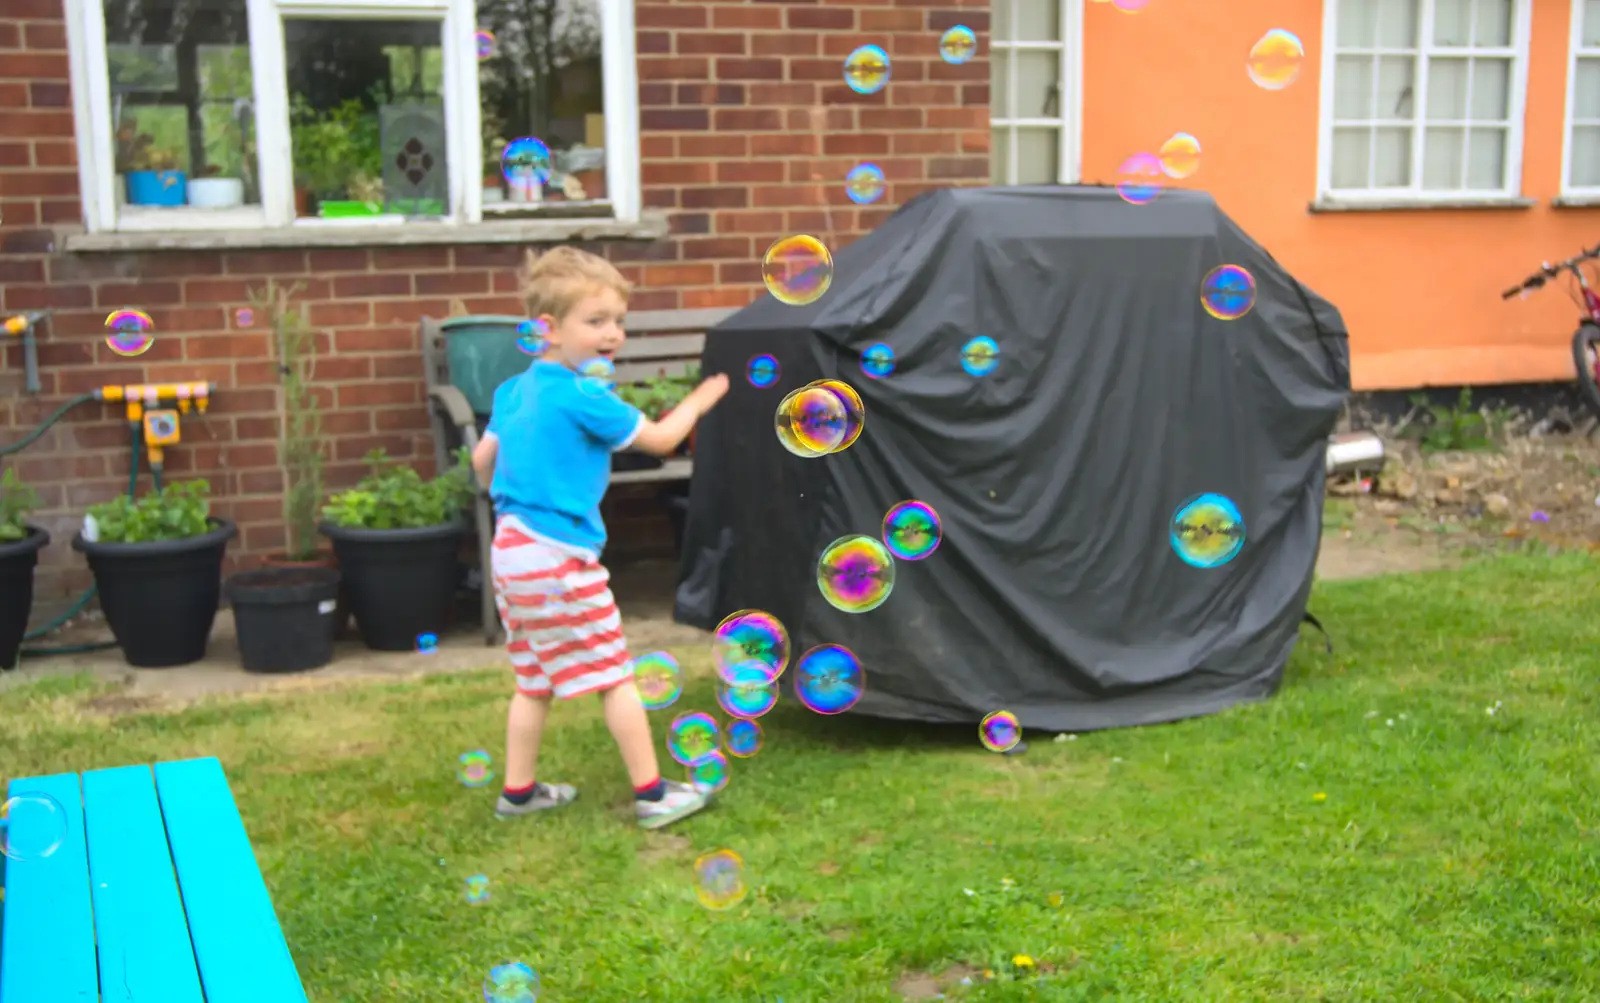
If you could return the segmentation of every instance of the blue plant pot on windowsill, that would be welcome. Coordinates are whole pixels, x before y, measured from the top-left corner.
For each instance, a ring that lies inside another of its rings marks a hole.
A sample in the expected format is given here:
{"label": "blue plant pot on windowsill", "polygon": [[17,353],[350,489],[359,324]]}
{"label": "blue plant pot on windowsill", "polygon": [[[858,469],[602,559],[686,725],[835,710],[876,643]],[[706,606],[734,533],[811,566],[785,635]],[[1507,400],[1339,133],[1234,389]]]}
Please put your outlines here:
{"label": "blue plant pot on windowsill", "polygon": [[127,203],[131,205],[172,207],[185,205],[187,196],[187,175],[181,171],[131,171],[125,175]]}

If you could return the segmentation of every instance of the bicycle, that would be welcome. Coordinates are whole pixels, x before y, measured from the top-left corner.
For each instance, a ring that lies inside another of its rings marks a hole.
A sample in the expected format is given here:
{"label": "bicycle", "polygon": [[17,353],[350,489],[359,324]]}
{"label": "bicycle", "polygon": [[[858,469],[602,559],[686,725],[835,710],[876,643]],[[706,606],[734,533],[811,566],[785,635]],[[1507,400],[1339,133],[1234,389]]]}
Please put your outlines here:
{"label": "bicycle", "polygon": [[1555,264],[1546,263],[1541,270],[1501,295],[1506,300],[1537,290],[1562,273],[1570,273],[1576,280],[1580,296],[1575,297],[1584,313],[1572,338],[1572,354],[1578,382],[1586,403],[1596,415],[1600,415],[1600,293],[1590,286],[1581,267],[1586,262],[1600,259],[1600,244],[1565,261]]}

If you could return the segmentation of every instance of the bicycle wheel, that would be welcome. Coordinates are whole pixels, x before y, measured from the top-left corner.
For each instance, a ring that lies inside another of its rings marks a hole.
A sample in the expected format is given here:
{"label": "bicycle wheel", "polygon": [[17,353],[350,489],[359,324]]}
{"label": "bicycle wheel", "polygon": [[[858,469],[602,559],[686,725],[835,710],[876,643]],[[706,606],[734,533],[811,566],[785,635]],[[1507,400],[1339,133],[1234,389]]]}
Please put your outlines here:
{"label": "bicycle wheel", "polygon": [[1585,320],[1575,332],[1572,341],[1572,350],[1577,379],[1584,400],[1596,415],[1600,417],[1600,326]]}

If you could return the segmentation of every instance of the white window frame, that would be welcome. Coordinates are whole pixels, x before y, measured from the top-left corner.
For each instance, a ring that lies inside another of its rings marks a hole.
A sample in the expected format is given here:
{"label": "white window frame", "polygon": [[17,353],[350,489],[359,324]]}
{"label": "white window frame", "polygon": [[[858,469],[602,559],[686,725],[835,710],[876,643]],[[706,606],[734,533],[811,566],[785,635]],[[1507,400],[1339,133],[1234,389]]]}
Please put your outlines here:
{"label": "white window frame", "polygon": [[[1059,4],[1062,38],[1058,40],[1017,42],[997,40],[990,30],[990,52],[1053,51],[1060,53],[1058,117],[995,117],[991,92],[989,134],[1004,129],[1008,139],[1007,179],[990,178],[993,185],[1015,185],[1019,173],[1016,153],[1018,130],[1029,128],[1057,128],[1059,136],[1057,184],[1073,184],[1080,180],[1082,140],[1084,0],[1053,0]],[[1018,60],[1008,58],[1008,95],[1017,95]],[[1017,8],[1025,4],[1048,2],[1052,0],[992,0],[992,4],[1011,3],[1015,25]]]}
{"label": "white window frame", "polygon": [[[261,205],[222,210],[172,207],[144,213],[119,213],[115,195],[115,155],[103,0],[64,0],[84,224],[89,233],[200,232],[392,225],[396,218],[322,220],[295,218],[290,135],[290,116],[283,24],[284,18],[423,19],[441,22],[450,213],[441,219],[405,224],[414,227],[435,227],[483,222],[481,124],[475,33],[477,29],[475,0],[247,0]],[[632,0],[599,0],[608,200],[616,223],[638,223],[641,209],[637,68]]]}
{"label": "white window frame", "polygon": [[[1561,194],[1563,198],[1600,201],[1600,185],[1584,186],[1571,184],[1574,151],[1573,142],[1575,127],[1580,124],[1576,120],[1576,90],[1578,62],[1580,58],[1600,60],[1600,46],[1588,48],[1583,47],[1583,21],[1585,14],[1585,0],[1573,0],[1569,32],[1569,53],[1565,110],[1563,122],[1563,140],[1561,178]],[[1599,124],[1585,119],[1584,125]]]}
{"label": "white window frame", "polygon": [[1319,102],[1319,128],[1317,188],[1319,202],[1350,206],[1501,204],[1521,198],[1526,100],[1531,44],[1532,0],[1513,0],[1509,121],[1506,144],[1506,186],[1500,190],[1430,189],[1422,187],[1429,73],[1428,65],[1432,56],[1471,56],[1482,49],[1435,46],[1432,40],[1436,0],[1420,0],[1420,21],[1416,50],[1402,50],[1416,59],[1418,72],[1413,102],[1417,113],[1412,121],[1411,152],[1412,184],[1406,187],[1367,189],[1336,189],[1332,187],[1335,80],[1338,54],[1337,35],[1340,0],[1324,0],[1322,34],[1323,44]]}

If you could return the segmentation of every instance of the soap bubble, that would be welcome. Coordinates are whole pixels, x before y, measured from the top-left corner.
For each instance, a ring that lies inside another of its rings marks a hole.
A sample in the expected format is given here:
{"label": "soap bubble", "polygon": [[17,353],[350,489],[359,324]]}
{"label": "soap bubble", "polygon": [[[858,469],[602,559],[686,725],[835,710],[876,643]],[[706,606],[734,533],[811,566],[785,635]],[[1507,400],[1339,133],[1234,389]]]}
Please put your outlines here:
{"label": "soap bubble", "polygon": [[147,313],[133,309],[119,309],[108,315],[104,326],[110,332],[106,339],[107,347],[115,354],[122,357],[135,357],[143,354],[153,346],[153,322]]}
{"label": "soap bubble", "polygon": [[883,342],[868,347],[861,355],[861,367],[863,374],[870,378],[877,379],[888,376],[894,371],[896,364],[895,354],[892,348]]}
{"label": "soap bubble", "polygon": [[773,615],[762,610],[744,609],[728,615],[715,628],[713,640],[713,657],[720,678],[729,685],[748,681],[748,677],[734,674],[735,669],[746,670],[752,663],[761,666],[766,681],[777,680],[788,666],[790,638],[784,625]]}
{"label": "soap bubble", "polygon": [[711,753],[702,761],[689,769],[689,781],[700,794],[713,794],[721,791],[727,786],[729,779],[729,764],[725,755],[719,750]]}
{"label": "soap bubble", "polygon": [[253,326],[254,317],[252,309],[247,307],[236,308],[234,317],[236,326],[243,328],[248,328]]}
{"label": "soap bubble", "polygon": [[536,971],[523,962],[506,962],[491,968],[483,983],[484,1003],[537,1003],[541,988],[541,981]]}
{"label": "soap bubble", "polygon": [[759,723],[752,719],[736,719],[727,726],[725,743],[728,754],[741,758],[749,758],[757,754],[763,746],[763,732]]}
{"label": "soap bubble", "polygon": [[550,151],[544,142],[537,138],[529,136],[515,139],[508,143],[501,155],[502,173],[513,188],[531,188],[535,185],[543,186],[551,178],[552,166]]}
{"label": "soap bubble", "polygon": [[437,653],[438,647],[438,639],[436,634],[432,633],[423,633],[418,635],[415,641],[415,649],[418,654],[432,654]]}
{"label": "soap bubble", "polygon": [[980,739],[985,748],[995,752],[1005,752],[1015,747],[1021,740],[1021,727],[1016,715],[1009,711],[1002,710],[989,713],[982,720],[979,727]]}
{"label": "soap bubble", "polygon": [[787,305],[805,305],[816,301],[828,290],[833,278],[833,260],[826,246],[816,237],[802,234],[783,238],[773,243],[765,253],[762,264],[763,279],[767,289],[776,299]]}
{"label": "soap bubble", "polygon": [[752,357],[749,361],[747,368],[747,379],[750,384],[758,388],[765,388],[774,384],[778,379],[781,373],[781,368],[778,361],[773,355],[763,354]]}
{"label": "soap bubble", "polygon": [[860,94],[870,94],[881,90],[889,81],[891,73],[889,56],[883,48],[875,45],[865,45],[854,50],[845,60],[843,74],[845,82],[854,91]]}
{"label": "soap bubble", "polygon": [[1232,560],[1242,550],[1246,537],[1245,525],[1238,507],[1229,499],[1219,494],[1207,493],[1199,495],[1179,506],[1172,518],[1169,540],[1175,552],[1185,563],[1198,568],[1215,568]]}
{"label": "soap bubble", "polygon": [[854,654],[847,648],[834,644],[825,644],[811,648],[797,660],[794,686],[797,699],[807,708],[819,714],[832,715],[844,712],[855,705],[861,698],[864,687],[864,672]]}
{"label": "soap bubble", "polygon": [[601,397],[613,390],[615,386],[615,367],[611,360],[603,356],[597,356],[581,363],[577,368],[578,383],[580,391],[589,397]]}
{"label": "soap bubble", "polygon": [[1190,133],[1178,132],[1163,143],[1158,152],[1163,172],[1169,177],[1180,180],[1192,176],[1200,166],[1201,147],[1199,141]]}
{"label": "soap bubble", "polygon": [[68,816],[62,804],[51,796],[41,792],[24,792],[0,803],[0,855],[17,862],[41,860],[53,854],[65,840],[68,832]]}
{"label": "soap bubble", "polygon": [[976,54],[977,40],[973,30],[963,25],[958,25],[949,29],[941,36],[939,44],[940,52],[945,62],[958,65],[966,63]]}
{"label": "soap bubble", "polygon": [[649,711],[661,710],[671,706],[678,700],[684,686],[678,663],[674,657],[665,652],[656,652],[640,656],[634,660],[634,672],[635,686],[640,695],[642,705]]}
{"label": "soap bubble", "polygon": [[997,368],[999,359],[999,347],[994,339],[986,336],[978,336],[968,341],[961,350],[961,363],[964,370],[972,376],[983,376],[992,372]]}
{"label": "soap bubble", "polygon": [[1116,183],[1117,194],[1125,201],[1134,205],[1146,205],[1160,195],[1165,185],[1165,174],[1160,157],[1142,151],[1131,156],[1119,167]]}
{"label": "soap bubble", "polygon": [[670,725],[667,738],[668,750],[673,759],[682,765],[690,767],[697,766],[721,746],[720,731],[714,718],[704,712],[691,712],[678,716]]}
{"label": "soap bubble", "polygon": [[495,53],[496,41],[494,34],[490,30],[480,29],[475,32],[475,45],[477,57],[480,61],[489,59]]}
{"label": "soap bubble", "polygon": [[471,904],[481,904],[490,898],[489,885],[489,880],[486,875],[479,874],[470,876],[465,879],[465,897],[467,902]]}
{"label": "soap bubble", "polygon": [[834,607],[848,613],[863,613],[875,609],[886,601],[892,591],[895,579],[895,566],[889,551],[878,540],[862,535],[850,535],[835,540],[824,549],[818,563],[817,582],[823,597]]}
{"label": "soap bubble", "polygon": [[517,347],[520,352],[531,357],[537,357],[545,351],[548,345],[549,326],[546,322],[538,318],[529,318],[520,322],[517,328]]}
{"label": "soap bubble", "polygon": [[779,441],[789,452],[802,457],[813,458],[825,455],[840,447],[848,431],[849,414],[844,400],[831,389],[813,384],[790,392],[782,399],[775,412],[774,425]]}
{"label": "soap bubble", "polygon": [[808,384],[807,388],[819,388],[829,390],[837,396],[843,405],[845,413],[843,438],[830,452],[837,453],[849,448],[859,437],[864,427],[865,413],[864,403],[855,389],[843,381],[834,379],[823,379]]}
{"label": "soap bubble", "polygon": [[879,200],[885,194],[886,186],[884,173],[877,165],[869,163],[862,163],[851,169],[847,174],[845,180],[847,197],[856,204],[870,204]]}
{"label": "soap bubble", "polygon": [[1252,82],[1264,89],[1274,91],[1282,90],[1294,82],[1300,74],[1305,53],[1303,44],[1295,34],[1283,29],[1272,29],[1254,44],[1250,51],[1247,64],[1247,71]]}
{"label": "soap bubble", "polygon": [[1201,289],[1201,302],[1208,314],[1220,320],[1237,320],[1250,312],[1256,300],[1256,285],[1253,277],[1245,268],[1229,264],[1213,268],[1203,279]]}
{"label": "soap bubble", "polygon": [[457,776],[462,784],[470,788],[483,788],[491,782],[494,776],[491,766],[492,759],[487,752],[482,750],[476,750],[461,754],[458,758]]}
{"label": "soap bubble", "polygon": [[695,890],[698,901],[706,908],[721,911],[735,906],[746,897],[747,891],[744,874],[744,861],[736,852],[726,849],[717,849],[702,855],[695,861],[696,886]]}
{"label": "soap bubble", "polygon": [[907,560],[919,560],[927,557],[937,549],[942,539],[942,527],[936,511],[924,501],[908,500],[897,504],[889,509],[883,521],[883,541],[892,556]]}
{"label": "soap bubble", "polygon": [[717,703],[731,718],[752,720],[768,713],[775,705],[778,699],[778,687],[775,679],[767,674],[767,668],[760,662],[750,662],[728,670],[726,679],[719,679],[716,686]]}

